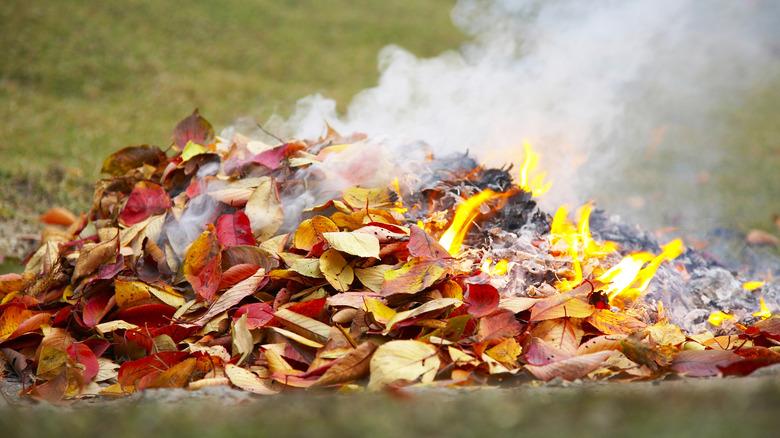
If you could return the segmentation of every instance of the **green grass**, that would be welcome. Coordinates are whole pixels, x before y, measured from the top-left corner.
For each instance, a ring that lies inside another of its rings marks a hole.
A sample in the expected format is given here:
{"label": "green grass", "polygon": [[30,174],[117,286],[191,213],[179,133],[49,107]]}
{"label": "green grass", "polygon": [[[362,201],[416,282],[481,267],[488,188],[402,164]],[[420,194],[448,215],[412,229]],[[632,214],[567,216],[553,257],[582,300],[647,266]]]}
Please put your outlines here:
{"label": "green grass", "polygon": [[6,0],[0,4],[0,43],[5,58],[0,67],[0,156],[0,217],[27,220],[54,202],[80,210],[88,206],[92,185],[104,155],[122,146],[142,143],[167,144],[174,124],[197,107],[219,128],[240,116],[252,116],[262,121],[275,112],[287,114],[297,99],[318,91],[345,104],[353,94],[377,81],[377,51],[387,44],[397,43],[424,57],[457,46],[463,37],[449,21],[453,0],[332,1],[300,0],[280,2],[272,0],[193,0],[186,2],[132,0],[123,2]]}

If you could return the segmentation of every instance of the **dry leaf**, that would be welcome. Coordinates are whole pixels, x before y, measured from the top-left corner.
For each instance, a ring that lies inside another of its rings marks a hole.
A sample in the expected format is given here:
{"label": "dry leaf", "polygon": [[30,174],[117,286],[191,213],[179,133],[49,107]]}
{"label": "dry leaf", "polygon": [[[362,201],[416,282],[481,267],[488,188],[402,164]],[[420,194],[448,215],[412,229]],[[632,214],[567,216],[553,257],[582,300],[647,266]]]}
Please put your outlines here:
{"label": "dry leaf", "polygon": [[250,221],[252,230],[256,239],[262,242],[274,236],[281,226],[284,220],[284,214],[277,190],[276,183],[272,177],[263,177],[259,179],[257,187],[248,200],[245,207],[245,213]]}
{"label": "dry leaf", "polygon": [[344,292],[349,290],[350,286],[354,280],[354,272],[352,268],[341,254],[334,249],[329,249],[320,256],[319,263],[320,270],[327,280],[336,290]]}
{"label": "dry leaf", "polygon": [[372,355],[377,348],[377,346],[371,342],[364,342],[354,349],[350,350],[347,354],[336,360],[320,378],[315,382],[314,386],[323,386],[341,384],[346,383],[360,379],[368,375],[370,368],[370,360]]}
{"label": "dry leaf", "polygon": [[225,374],[233,385],[246,391],[262,395],[273,395],[279,392],[271,387],[270,382],[261,379],[254,373],[250,371],[232,364],[227,364],[225,367]]}
{"label": "dry leaf", "polygon": [[370,380],[367,388],[375,390],[400,380],[413,381],[419,379],[423,383],[431,382],[435,377],[440,365],[440,360],[438,356],[436,347],[415,340],[394,340],[386,343],[378,347],[373,356],[370,363]]}
{"label": "dry leaf", "polygon": [[326,232],[321,235],[332,248],[345,253],[365,258],[379,258],[379,251],[380,247],[378,238],[371,234],[352,232]]}

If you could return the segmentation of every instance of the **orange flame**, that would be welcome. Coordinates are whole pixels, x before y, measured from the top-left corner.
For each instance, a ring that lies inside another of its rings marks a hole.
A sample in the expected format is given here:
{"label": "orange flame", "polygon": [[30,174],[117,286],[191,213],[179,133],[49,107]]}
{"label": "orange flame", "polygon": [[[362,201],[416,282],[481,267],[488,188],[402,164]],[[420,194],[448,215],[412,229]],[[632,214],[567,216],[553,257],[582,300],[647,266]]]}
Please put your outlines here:
{"label": "orange flame", "polygon": [[534,196],[540,196],[550,190],[552,183],[545,181],[546,177],[546,172],[536,170],[539,161],[540,155],[534,151],[528,141],[524,141],[523,144],[525,155],[524,161],[521,163],[519,177],[518,186],[525,191],[530,193]]}
{"label": "orange flame", "polygon": [[502,193],[497,193],[489,189],[486,189],[462,202],[457,208],[452,223],[449,227],[442,235],[438,242],[453,256],[459,253],[464,239],[476,218],[479,214],[479,207],[484,203],[488,201],[502,196]]}
{"label": "orange flame", "polygon": [[759,310],[753,313],[752,315],[761,319],[767,319],[772,317],[772,313],[769,309],[763,297],[759,297]]}

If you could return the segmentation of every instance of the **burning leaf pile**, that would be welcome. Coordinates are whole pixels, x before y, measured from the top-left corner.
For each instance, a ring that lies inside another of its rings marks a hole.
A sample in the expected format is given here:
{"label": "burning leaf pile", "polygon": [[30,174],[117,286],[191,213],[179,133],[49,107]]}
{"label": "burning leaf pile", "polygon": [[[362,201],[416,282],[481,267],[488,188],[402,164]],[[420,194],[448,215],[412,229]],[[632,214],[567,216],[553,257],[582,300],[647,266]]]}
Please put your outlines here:
{"label": "burning leaf pile", "polygon": [[[552,218],[538,209],[532,198],[549,190],[549,183],[535,167],[538,158],[529,145],[516,180],[507,169],[485,169],[466,157],[439,160],[428,157],[415,175],[401,175],[386,187],[353,187],[331,192],[316,185],[334,178],[350,181],[372,171],[371,163],[340,165],[340,176],[325,171],[317,164],[336,161],[369,147],[360,136],[345,138],[332,131],[316,141],[290,141],[271,146],[239,136],[221,139],[196,111],[177,125],[169,152],[152,146],[126,147],[106,159],[90,213],[77,216],[56,207],[42,216],[45,227],[40,248],[28,258],[24,273],[0,276],[0,359],[25,382],[25,393],[45,400],[124,395],[149,388],[230,385],[261,395],[323,386],[344,390],[398,388],[410,385],[453,386],[492,384],[514,385],[533,380],[623,380],[658,379],[673,375],[701,376],[740,375],[780,362],[780,321],[765,305],[744,323],[730,313],[714,312],[709,316],[712,332],[688,333],[668,319],[662,301],[645,299],[659,267],[684,276],[685,266],[674,261],[687,251],[678,239],[651,251],[627,251],[614,242],[595,238],[590,232],[591,205],[583,206],[575,223],[563,206]],[[297,201],[316,192],[320,203],[301,209]],[[760,293],[763,283],[750,283],[745,293]]]}

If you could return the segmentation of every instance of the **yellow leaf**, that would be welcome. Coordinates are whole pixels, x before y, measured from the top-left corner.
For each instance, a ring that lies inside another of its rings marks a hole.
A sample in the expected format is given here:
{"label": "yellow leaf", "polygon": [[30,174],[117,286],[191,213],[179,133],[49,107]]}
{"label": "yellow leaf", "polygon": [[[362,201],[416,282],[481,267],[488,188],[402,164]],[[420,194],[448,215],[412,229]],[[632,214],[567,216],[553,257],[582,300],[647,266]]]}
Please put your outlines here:
{"label": "yellow leaf", "polygon": [[393,268],[391,265],[378,265],[366,268],[358,268],[354,269],[355,274],[359,280],[365,287],[374,292],[378,292],[381,290],[384,279],[385,272]]}
{"label": "yellow leaf", "polygon": [[323,274],[320,267],[320,260],[316,258],[307,258],[296,254],[283,252],[278,254],[287,266],[293,271],[304,276],[314,278],[322,278]]}
{"label": "yellow leaf", "polygon": [[350,286],[354,280],[354,272],[352,268],[338,251],[333,249],[329,249],[320,256],[319,263],[320,269],[328,282],[336,289],[343,292],[348,291]]}
{"label": "yellow leaf", "polygon": [[102,335],[118,330],[131,330],[139,327],[135,325],[122,320],[114,320],[108,322],[102,323],[95,326],[97,332]]}
{"label": "yellow leaf", "polygon": [[118,279],[114,283],[116,304],[121,310],[141,303],[152,298],[145,283],[138,281],[127,281]]}
{"label": "yellow leaf", "polygon": [[321,343],[311,340],[296,333],[288,330],[276,327],[270,327],[269,329],[287,338],[306,346],[314,348],[322,348],[324,345]]}
{"label": "yellow leaf", "polygon": [[245,207],[245,212],[249,219],[254,236],[260,241],[264,241],[274,236],[281,226],[284,220],[284,215],[274,179],[270,177],[261,177],[257,187],[248,200]]}
{"label": "yellow leaf", "polygon": [[677,345],[685,342],[686,338],[679,327],[666,321],[660,321],[653,325],[647,327],[647,331],[651,338],[657,343],[663,345]]}
{"label": "yellow leaf", "polygon": [[382,295],[407,294],[414,294],[423,290],[434,284],[445,274],[446,270],[438,261],[421,261],[418,259],[412,259],[399,269],[389,270],[385,272],[385,280],[382,287]]}
{"label": "yellow leaf", "polygon": [[254,346],[253,336],[247,327],[247,314],[243,314],[232,326],[231,330],[233,353],[242,355],[236,364],[241,364],[249,355],[252,351]]}
{"label": "yellow leaf", "polygon": [[539,338],[545,341],[559,349],[569,354],[575,354],[584,334],[580,321],[572,318],[560,318],[556,319],[542,321],[535,325],[531,331],[531,336]]}
{"label": "yellow leaf", "polygon": [[479,365],[479,361],[473,356],[456,348],[449,346],[448,351],[450,357],[452,361],[455,365],[462,366],[466,365],[477,366]]}
{"label": "yellow leaf", "polygon": [[323,239],[323,234],[327,232],[339,232],[338,226],[333,221],[326,217],[318,215],[301,222],[296,231],[293,238],[293,245],[297,248],[310,251],[315,244],[321,239]]}
{"label": "yellow leaf", "polygon": [[324,232],[323,236],[330,246],[335,249],[356,256],[366,258],[379,258],[379,253],[380,247],[378,238],[373,234],[350,232]]}
{"label": "yellow leaf", "polygon": [[394,340],[386,343],[378,347],[370,362],[370,379],[368,389],[376,390],[400,380],[413,381],[419,380],[425,384],[433,381],[440,366],[440,360],[437,354],[437,350],[434,346],[413,340]]}
{"label": "yellow leaf", "polygon": [[514,338],[508,338],[495,346],[487,350],[486,354],[508,368],[517,368],[517,359],[523,350]]}
{"label": "yellow leaf", "polygon": [[254,373],[250,371],[232,364],[227,364],[225,367],[225,374],[233,385],[246,391],[262,395],[273,395],[278,393],[278,391],[272,388],[269,382],[261,379]]}
{"label": "yellow leaf", "polygon": [[345,191],[343,197],[345,202],[354,209],[358,210],[368,208],[377,208],[386,207],[393,204],[392,196],[389,190],[385,188],[367,188],[353,187]]}
{"label": "yellow leaf", "polygon": [[197,155],[203,154],[209,152],[207,148],[199,144],[195,143],[191,141],[188,141],[183,150],[181,154],[182,161],[185,162]]}
{"label": "yellow leaf", "polygon": [[370,297],[365,297],[364,300],[365,310],[373,315],[374,320],[385,325],[396,315],[396,311],[390,308],[378,299]]}
{"label": "yellow leaf", "polygon": [[197,364],[197,359],[192,357],[186,359],[183,361],[176,364],[164,371],[153,379],[145,388],[181,388],[187,386]]}

